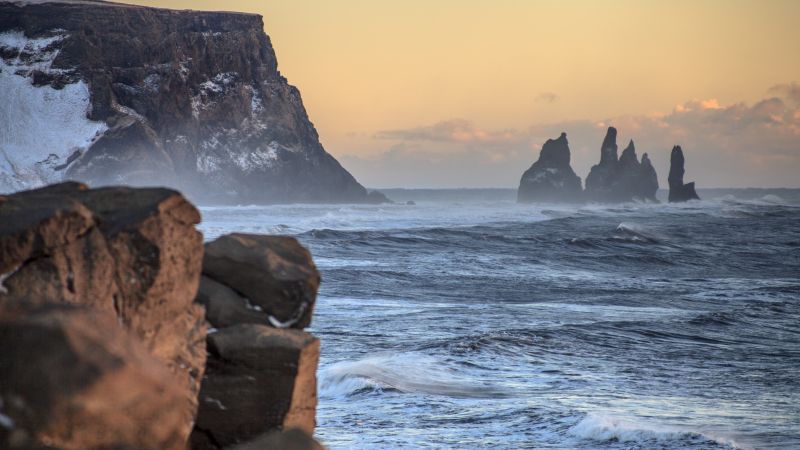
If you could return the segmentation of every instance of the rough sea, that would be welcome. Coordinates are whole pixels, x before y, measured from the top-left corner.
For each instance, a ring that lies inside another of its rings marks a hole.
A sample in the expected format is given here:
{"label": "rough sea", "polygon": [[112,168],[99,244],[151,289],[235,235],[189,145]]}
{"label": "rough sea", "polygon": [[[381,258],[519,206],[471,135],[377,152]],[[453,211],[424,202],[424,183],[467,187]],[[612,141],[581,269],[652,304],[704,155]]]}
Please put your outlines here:
{"label": "rough sea", "polygon": [[321,339],[317,438],[331,449],[393,449],[397,448],[522,449],[800,449],[800,190],[758,191],[699,191],[704,200],[682,204],[562,205],[517,205],[512,190],[436,191],[384,191],[401,205],[286,205],[201,208],[206,240],[233,231],[294,235],[311,250],[323,278],[311,331]]}

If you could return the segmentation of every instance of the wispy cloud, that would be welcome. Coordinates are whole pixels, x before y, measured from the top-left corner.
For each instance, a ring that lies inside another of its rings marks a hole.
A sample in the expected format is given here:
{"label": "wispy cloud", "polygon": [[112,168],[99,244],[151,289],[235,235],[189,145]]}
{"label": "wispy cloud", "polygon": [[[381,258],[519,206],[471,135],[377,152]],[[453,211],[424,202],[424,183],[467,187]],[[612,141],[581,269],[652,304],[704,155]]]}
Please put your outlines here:
{"label": "wispy cloud", "polygon": [[549,103],[554,103],[559,100],[559,96],[558,95],[552,92],[541,92],[535,99],[536,102]]}
{"label": "wispy cloud", "polygon": [[512,129],[500,130],[487,130],[477,127],[470,121],[463,119],[451,119],[428,126],[424,126],[407,129],[388,130],[380,131],[373,136],[377,139],[387,139],[392,140],[415,141],[454,142],[458,143],[493,142],[513,141],[519,138],[516,131]]}

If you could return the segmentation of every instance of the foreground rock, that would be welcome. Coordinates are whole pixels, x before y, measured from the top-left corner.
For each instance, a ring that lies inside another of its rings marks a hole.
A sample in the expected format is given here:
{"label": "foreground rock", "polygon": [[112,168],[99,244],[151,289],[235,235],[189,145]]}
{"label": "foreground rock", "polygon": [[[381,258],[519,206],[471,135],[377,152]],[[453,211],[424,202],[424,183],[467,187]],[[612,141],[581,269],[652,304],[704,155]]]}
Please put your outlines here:
{"label": "foreground rock", "polygon": [[656,193],[658,189],[658,182],[656,173],[647,155],[643,155],[641,163],[636,155],[634,144],[632,140],[623,152],[622,157],[618,158],[616,140],[618,131],[613,127],[609,127],[601,148],[601,158],[599,163],[592,167],[585,183],[585,196],[587,200],[603,202],[650,201],[656,201]]}
{"label": "foreground rock", "polygon": [[[109,184],[161,185],[178,188],[195,198],[211,202],[256,203],[293,202],[383,202],[387,199],[378,193],[371,194],[321,146],[316,129],[309,120],[299,92],[279,72],[276,56],[260,15],[251,14],[160,9],[106,2],[53,1],[0,2],[0,91],[5,95],[0,105],[0,115],[14,133],[3,137],[6,164],[0,165],[0,194],[69,178],[87,181],[94,185]],[[19,105],[24,105],[25,114],[20,114]]]}
{"label": "foreground rock", "polygon": [[309,252],[291,237],[244,234],[229,234],[207,244],[197,302],[206,306],[208,322],[217,330],[208,336],[208,363],[200,394],[200,403],[197,420],[191,439],[193,449],[218,449],[247,442],[270,431],[298,428],[311,435],[315,425],[316,395],[316,371],[319,355],[319,340],[300,330],[310,324],[320,278]]}
{"label": "foreground rock", "polygon": [[324,450],[324,447],[300,429],[291,429],[283,432],[272,432],[259,437],[247,443],[235,446],[230,450]]}
{"label": "foreground rock", "polygon": [[580,200],[582,192],[581,181],[570,166],[570,153],[566,133],[562,133],[558,139],[548,139],[543,146],[538,159],[522,176],[518,191],[518,202],[574,202]]}
{"label": "foreground rock", "polygon": [[307,333],[297,330],[282,330],[263,325],[245,324],[223,329],[208,335],[209,356],[206,376],[202,385],[201,404],[192,440],[192,449],[214,449],[245,442],[269,430],[296,428],[312,435],[315,425],[316,397],[316,371],[319,355],[319,340]]}
{"label": "foreground rock", "polygon": [[672,150],[670,160],[670,170],[668,180],[670,189],[668,198],[669,202],[684,202],[690,200],[700,199],[695,190],[695,183],[692,182],[684,184],[683,179],[685,171],[684,167],[685,163],[683,152],[680,146],[675,146]]}
{"label": "foreground rock", "polygon": [[[212,280],[227,286],[242,295],[250,309],[264,314],[267,321],[275,327],[284,328],[304,328],[310,324],[315,300],[320,281],[320,277],[309,252],[298,243],[296,239],[289,237],[246,234],[229,234],[221,237],[207,245],[203,262],[203,273]],[[221,326],[212,320],[212,325]]]}
{"label": "foreground rock", "polygon": [[184,449],[186,444],[185,388],[158,359],[152,356],[135,337],[122,329],[113,313],[62,304],[35,307],[0,316],[0,341],[3,345],[0,362],[0,448],[18,449],[43,448],[80,449]]}
{"label": "foreground rock", "polygon": [[167,189],[106,188],[91,190],[79,183],[64,183],[0,198],[0,316],[11,317],[37,305],[70,304],[88,306],[111,314],[140,341],[145,351],[165,364],[179,388],[180,399],[174,402],[182,411],[181,435],[185,443],[191,428],[197,405],[197,396],[205,362],[205,323],[202,307],[193,303],[201,268],[203,250],[201,234],[193,227],[201,219],[197,210],[178,193]]}

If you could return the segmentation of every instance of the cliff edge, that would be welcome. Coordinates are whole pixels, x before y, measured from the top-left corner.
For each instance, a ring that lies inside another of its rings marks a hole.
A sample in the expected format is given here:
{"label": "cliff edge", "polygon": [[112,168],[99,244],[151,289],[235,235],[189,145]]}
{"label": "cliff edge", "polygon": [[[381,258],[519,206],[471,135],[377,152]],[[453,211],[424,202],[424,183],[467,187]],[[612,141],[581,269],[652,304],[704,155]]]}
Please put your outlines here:
{"label": "cliff edge", "polygon": [[183,190],[193,199],[207,202],[262,203],[289,202],[354,202],[377,201],[320,144],[319,137],[304,108],[299,91],[280,74],[271,41],[264,31],[262,16],[252,14],[171,10],[100,2],[36,2],[14,1],[0,3],[0,192],[14,191],[72,178],[93,184],[163,185]]}

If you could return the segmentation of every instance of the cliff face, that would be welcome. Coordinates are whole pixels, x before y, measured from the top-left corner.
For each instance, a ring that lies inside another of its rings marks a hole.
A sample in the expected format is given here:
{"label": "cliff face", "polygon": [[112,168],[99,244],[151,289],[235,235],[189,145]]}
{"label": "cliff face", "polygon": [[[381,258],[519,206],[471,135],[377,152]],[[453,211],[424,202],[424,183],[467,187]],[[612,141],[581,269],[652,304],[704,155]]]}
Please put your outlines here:
{"label": "cliff face", "polygon": [[613,127],[609,127],[601,148],[601,159],[598,165],[593,166],[585,182],[585,195],[588,200],[607,202],[620,202],[636,200],[643,200],[656,201],[656,192],[658,188],[657,176],[647,154],[643,155],[641,163],[637,157],[634,144],[632,140],[618,159],[617,152],[617,130]]}
{"label": "cliff face", "polygon": [[543,146],[538,160],[524,173],[520,181],[518,192],[518,202],[572,202],[581,200],[581,181],[570,166],[570,153],[566,133],[562,133],[558,139],[548,139]]}
{"label": "cliff face", "polygon": [[318,134],[307,116],[298,90],[279,74],[274,51],[259,15],[232,13],[180,11],[86,1],[53,3],[23,2],[0,3],[0,127],[0,191],[9,191],[67,178],[98,184],[160,184],[182,189],[195,199],[223,202],[368,201],[367,192],[320,144]]}

